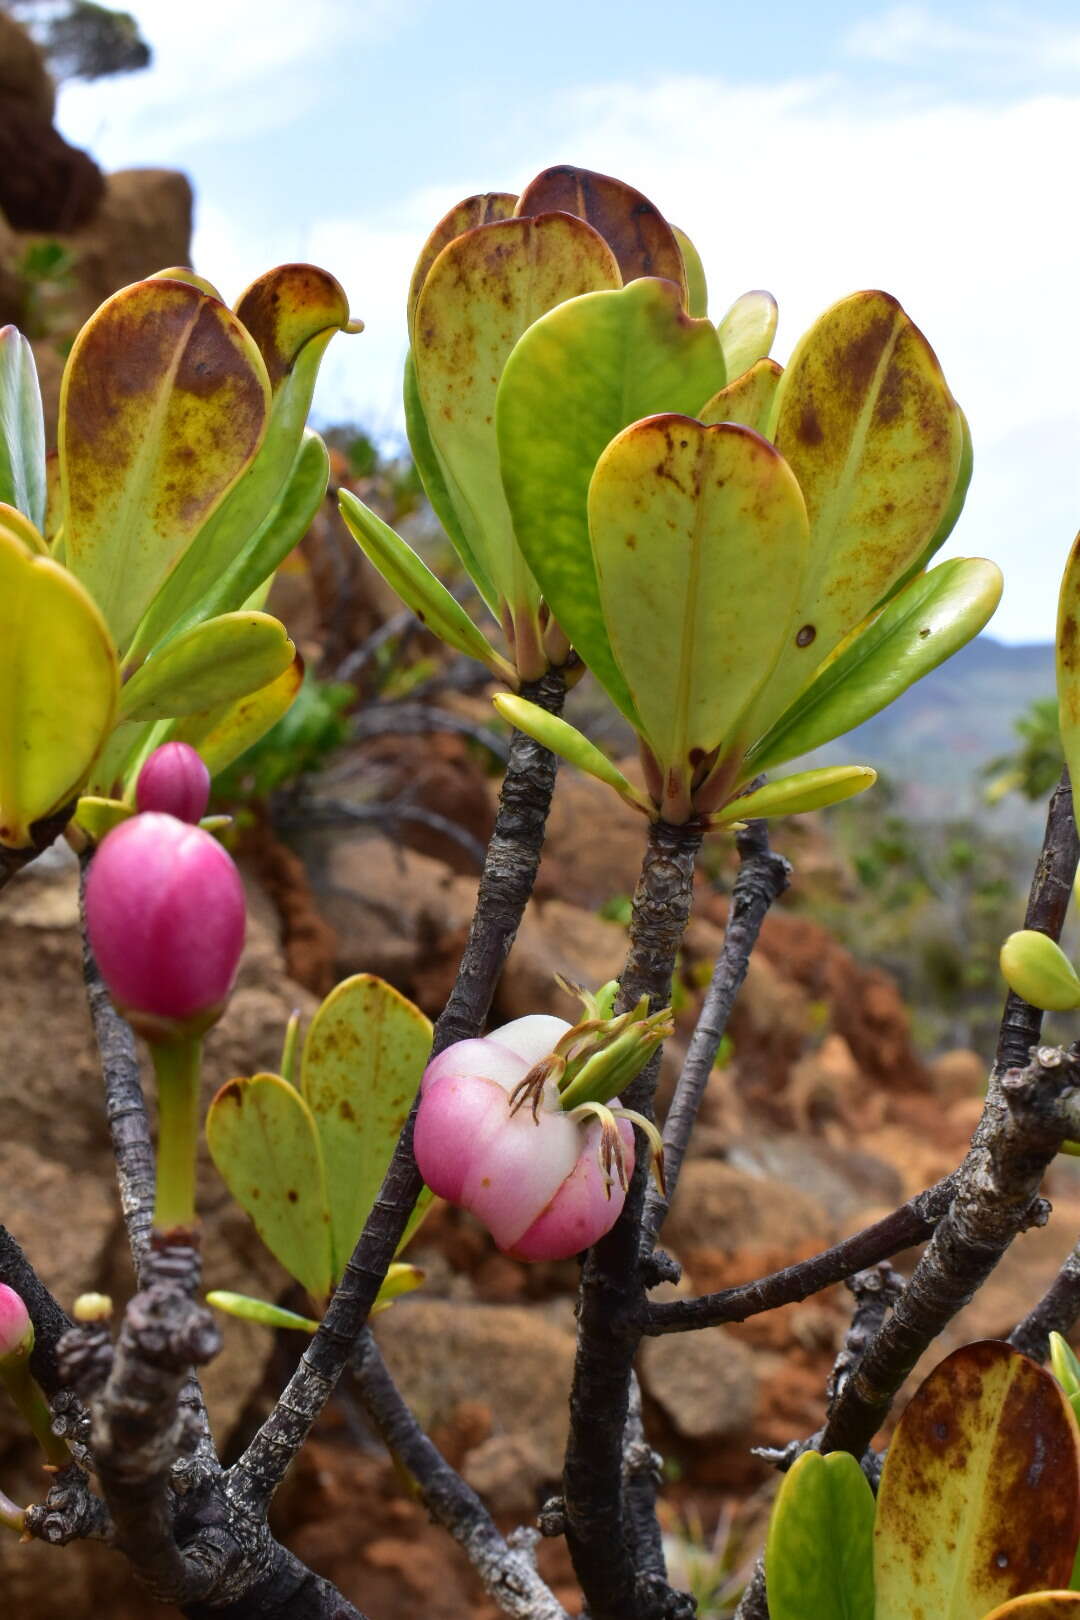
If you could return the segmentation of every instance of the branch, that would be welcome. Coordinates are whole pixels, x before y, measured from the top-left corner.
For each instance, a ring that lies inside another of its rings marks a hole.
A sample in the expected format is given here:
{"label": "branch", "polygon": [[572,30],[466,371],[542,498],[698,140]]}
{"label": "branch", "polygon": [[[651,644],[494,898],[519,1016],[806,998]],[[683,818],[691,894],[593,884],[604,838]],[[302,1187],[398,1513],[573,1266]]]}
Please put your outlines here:
{"label": "branch", "polygon": [[424,1432],[398,1390],[370,1332],[365,1329],[351,1363],[356,1388],[365,1411],[395,1462],[410,1475],[429,1514],[461,1545],[485,1587],[502,1611],[516,1620],[567,1620],[566,1613],[540,1578],[528,1553],[508,1545],[478,1496],[445,1460]]}
{"label": "branch", "polygon": [[1078,1243],[1064,1262],[1056,1278],[1043,1297],[1031,1311],[1013,1330],[1007,1341],[1017,1350],[1040,1362],[1045,1361],[1049,1353],[1049,1334],[1055,1331],[1066,1337],[1080,1318],[1080,1243]]}
{"label": "branch", "polygon": [[[669,1607],[679,1599],[665,1587],[658,1593],[655,1575],[639,1582],[637,1560],[624,1507],[623,1450],[634,1358],[640,1339],[645,1285],[640,1262],[640,1236],[648,1158],[639,1138],[634,1174],[622,1213],[613,1230],[590,1251],[584,1265],[579,1302],[579,1328],[571,1402],[571,1421],[563,1478],[567,1539],[592,1620],[644,1620],[678,1612]],[[694,864],[702,836],[699,828],[652,822],[630,923],[630,948],[615,1011],[631,1009],[643,994],[657,1010],[669,1001],[675,960],[691,910]],[[626,1105],[650,1116],[660,1059],[658,1052],[624,1095]]]}
{"label": "branch", "polygon": [[770,851],[767,822],[751,820],[735,839],[741,863],[733,888],[722,950],[719,954],[665,1122],[663,1134],[666,1196],[654,1184],[648,1188],[643,1225],[643,1247],[654,1244],[673,1199],[688,1144],[734,1003],[747,973],[749,960],[768,909],[788,885],[791,867],[785,858]]}
{"label": "branch", "polygon": [[827,1392],[831,1401],[836,1399],[853,1373],[869,1343],[883,1325],[890,1310],[895,1304],[903,1288],[903,1278],[885,1261],[861,1271],[845,1280],[845,1285],[854,1296],[855,1304],[852,1320],[834,1364],[828,1383]]}
{"label": "branch", "polygon": [[880,1220],[823,1252],[752,1282],[694,1298],[647,1305],[642,1332],[651,1336],[671,1332],[684,1332],[746,1319],[807,1298],[930,1237],[952,1200],[955,1177],[950,1175]]}
{"label": "branch", "polygon": [[[229,1498],[249,1518],[262,1515],[350,1359],[423,1185],[413,1158],[412,1138],[417,1102],[413,1106],[394,1151],[379,1194],[323,1320],[277,1404],[227,1478]],[[555,756],[522,733],[515,731],[494,830],[480,881],[472,924],[452,994],[434,1030],[433,1056],[458,1040],[481,1034],[500,975],[536,878],[556,772]],[[560,712],[565,694],[564,677],[553,671],[538,682],[524,685],[523,694],[553,713]]]}

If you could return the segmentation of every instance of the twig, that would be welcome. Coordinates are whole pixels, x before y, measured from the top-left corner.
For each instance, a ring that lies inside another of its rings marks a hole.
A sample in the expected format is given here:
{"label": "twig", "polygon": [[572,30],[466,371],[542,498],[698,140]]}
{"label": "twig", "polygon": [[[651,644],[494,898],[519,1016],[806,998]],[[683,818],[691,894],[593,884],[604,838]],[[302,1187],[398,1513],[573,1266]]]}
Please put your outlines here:
{"label": "twig", "polygon": [[[490,728],[447,710],[409,700],[393,702],[384,700],[357,711],[351,720],[352,739],[360,741],[384,735],[426,735],[437,732],[464,736],[477,743],[504,765],[509,761],[509,747],[505,738]],[[330,782],[363,768],[363,758],[335,768],[329,775]]]}
{"label": "twig", "polygon": [[845,1285],[853,1294],[855,1303],[852,1319],[828,1380],[827,1391],[831,1403],[838,1397],[857,1365],[871,1340],[880,1329],[903,1289],[903,1278],[885,1261],[861,1271],[845,1280]]}
{"label": "twig", "polygon": [[1009,1335],[1009,1343],[1022,1353],[1040,1362],[1045,1361],[1049,1352],[1049,1334],[1055,1331],[1066,1336],[1080,1319],[1080,1243],[1078,1243],[1064,1262],[1056,1278],[1043,1297]]}
{"label": "twig", "polygon": [[482,868],[485,855],[484,845],[457,822],[425,807],[411,804],[404,795],[394,799],[356,805],[347,801],[320,797],[299,797],[291,807],[283,810],[275,809],[273,820],[277,826],[354,823],[372,823],[389,828],[396,823],[410,821],[426,826],[455,842]]}
{"label": "twig", "polygon": [[[228,1497],[248,1517],[262,1514],[346,1366],[398,1246],[422,1186],[412,1151],[415,1100],[372,1210],[322,1322],[275,1407],[228,1476]],[[433,1055],[455,1042],[482,1033],[496,985],[535,881],[555,777],[555,756],[515,730],[493,836],[486,855],[472,924],[452,995],[434,1030]],[[560,712],[566,689],[562,676],[552,673],[524,688],[524,694],[553,713]]]}
{"label": "twig", "polygon": [[[589,1252],[583,1271],[579,1303],[579,1327],[563,1485],[568,1544],[592,1620],[644,1620],[674,1611],[665,1605],[665,1593],[674,1605],[678,1594],[657,1591],[655,1574],[639,1583],[636,1554],[629,1537],[623,1487],[623,1441],[629,1406],[632,1365],[641,1334],[644,1281],[640,1261],[640,1236],[648,1158],[639,1136],[635,1170],[623,1210],[613,1230]],[[652,823],[630,923],[630,948],[615,1010],[625,1011],[647,994],[654,1009],[664,1006],[669,998],[676,955],[689,917],[700,829]],[[624,1094],[626,1105],[650,1116],[660,1058],[659,1052]]]}
{"label": "twig", "polygon": [[753,1282],[690,1299],[650,1303],[644,1315],[643,1330],[646,1335],[691,1331],[705,1327],[740,1321],[810,1297],[860,1271],[929,1238],[952,1201],[954,1177],[950,1175],[879,1221],[824,1251]]}
{"label": "twig", "polygon": [[786,858],[771,851],[766,821],[750,821],[736,839],[741,865],[733,887],[723,942],[667,1115],[663,1131],[666,1196],[654,1184],[648,1188],[643,1225],[643,1246],[654,1243],[671,1205],[687,1147],[727,1024],[764,919],[771,905],[787,888],[791,868]]}
{"label": "twig", "polygon": [[363,1408],[395,1461],[409,1473],[429,1514],[460,1543],[485,1587],[502,1611],[516,1620],[566,1620],[566,1613],[540,1578],[528,1554],[507,1544],[478,1496],[440,1454],[420,1426],[401,1395],[369,1331],[364,1330],[350,1364]]}

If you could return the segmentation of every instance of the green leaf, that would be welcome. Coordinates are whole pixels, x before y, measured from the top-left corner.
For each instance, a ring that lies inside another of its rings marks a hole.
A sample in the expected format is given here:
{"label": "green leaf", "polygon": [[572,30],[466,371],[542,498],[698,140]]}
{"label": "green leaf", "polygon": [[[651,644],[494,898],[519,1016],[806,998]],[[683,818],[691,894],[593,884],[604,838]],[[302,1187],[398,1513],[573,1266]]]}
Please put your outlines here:
{"label": "green leaf", "polygon": [[767,291],[755,290],[746,293],[736,300],[719,323],[718,331],[727,377],[733,380],[741,376],[769,353],[777,326],[778,311],[775,299]]}
{"label": "green leaf", "polygon": [[681,252],[685,269],[687,288],[687,312],[693,318],[707,318],[708,310],[707,280],[702,260],[694,244],[687,234],[677,226],[671,226],[672,230]]}
{"label": "green leaf", "polygon": [[807,571],[780,663],[762,698],[753,729],[763,733],[803,689],[826,657],[874,608],[921,554],[940,524],[953,496],[963,447],[963,422],[928,343],[894,299],[879,291],[855,294],[829,309],[798,343],[775,396],[773,441],[790,464],[806,499],[811,538]]}
{"label": "green leaf", "polygon": [[684,308],[687,302],[687,274],[683,256],[673,229],[653,203],[633,187],[617,179],[569,164],[549,168],[532,180],[520,196],[515,212],[520,217],[559,212],[584,220],[605,239],[614,254],[623,284],[642,277],[664,277],[676,284]]}
{"label": "green leaf", "polygon": [[1052,939],[1039,931],[1024,929],[1010,935],[1001,947],[1000,964],[1002,973],[1013,992],[1034,1006],[1046,1011],[1070,1011],[1080,1006],[1080,979],[1062,950]]}
{"label": "green leaf", "polygon": [[96,844],[115,826],[135,814],[134,806],[123,801],[99,796],[83,795],[78,800],[73,819],[81,830]]}
{"label": "green leaf", "polygon": [[1058,1385],[1048,1373],[1004,1343],[984,1340],[956,1351],[936,1368],[911,1399],[889,1447],[879,1491],[875,1535],[876,1620],[907,1620],[920,1611],[936,1620],[982,1620],[995,1606],[1033,1590],[1063,1588],[1068,1582],[1080,1528],[1080,1473],[1076,1421]]}
{"label": "green leaf", "polygon": [[560,757],[614,789],[627,803],[651,816],[656,812],[646,796],[636,789],[609,759],[579,731],[567,722],[525,699],[511,694],[499,693],[493,699],[494,706],[503,718]]}
{"label": "green leaf", "polygon": [[0,532],[10,536],[35,555],[47,557],[51,554],[43,536],[31,520],[15,507],[6,503],[0,503]]}
{"label": "green leaf", "polygon": [[1072,1348],[1059,1332],[1050,1331],[1049,1338],[1051,1369],[1069,1400],[1080,1394],[1080,1362]]}
{"label": "green leaf", "polygon": [[495,425],[495,392],[508,355],[523,332],[550,308],[581,293],[619,285],[619,274],[609,248],[591,227],[565,214],[546,214],[537,219],[510,219],[478,227],[451,241],[428,271],[415,312],[413,357],[420,400],[446,485],[466,540],[503,600],[517,613],[530,611],[537,591],[515,541],[512,521],[501,483]]}
{"label": "green leaf", "polygon": [[222,503],[202,525],[178,567],[150,606],[130,652],[135,663],[176,630],[220,611],[222,576],[238,566],[242,571],[261,557],[264,531],[286,493],[300,450],[318,371],[327,346],[337,332],[352,329],[346,296],[334,277],[311,265],[293,264],[270,270],[249,287],[237,305],[236,316],[257,344],[272,390],[266,436],[256,457]]}
{"label": "green leaf", "polygon": [[800,1457],[784,1478],[770,1521],[765,1558],[770,1620],[871,1620],[874,1615],[873,1548],[874,1495],[855,1458],[841,1451],[825,1456],[811,1450]]}
{"label": "green leaf", "polygon": [[173,266],[154,272],[152,279],[157,280],[168,279],[184,282],[219,302],[225,302],[218,288],[207,279],[201,276],[188,266]]}
{"label": "green leaf", "polygon": [[411,278],[407,302],[407,312],[410,344],[413,340],[413,330],[416,306],[429,270],[437,257],[450,241],[476,227],[512,217],[518,200],[516,194],[493,192],[470,196],[454,206],[442,219],[426,241],[418,259]]}
{"label": "green leaf", "polygon": [[764,357],[714,395],[698,414],[700,421],[707,426],[727,421],[738,423],[765,436],[783,369],[773,360]]}
{"label": "green leaf", "polygon": [[686,316],[671,282],[643,278],[620,290],[588,295],[561,306],[529,328],[510,356],[498,393],[496,412],[502,473],[517,538],[555,618],[615,704],[637,730],[641,726],[628,686],[614,659],[604,619],[588,527],[587,499],[594,468],[607,445],[629,424],[663,411],[692,415],[725,381],[718,337],[710,323]]}
{"label": "green leaf", "polygon": [[250,1321],[277,1330],[299,1331],[314,1335],[319,1325],[318,1320],[303,1316],[272,1303],[227,1290],[217,1290],[206,1293],[207,1304],[238,1319]]}
{"label": "green leaf", "polygon": [[321,1141],[310,1109],[301,1094],[277,1075],[261,1074],[228,1082],[216,1095],[207,1114],[206,1135],[210,1154],[230,1193],[251,1217],[263,1241],[290,1275],[300,1282],[320,1309],[328,1298],[334,1278],[331,1222]]}
{"label": "green leaf", "polygon": [[[345,979],[322,1003],[306,1034],[301,1062],[301,1089],[321,1138],[332,1219],[335,1280],[340,1277],[378,1193],[398,1137],[408,1115],[430,1053],[432,1025],[417,1008],[381,979],[364,974]],[[411,1235],[431,1204],[423,1194],[406,1232]]]}
{"label": "green leaf", "polygon": [[263,737],[290,709],[300,689],[304,668],[301,656],[296,654],[291,664],[273,681],[242,698],[176,720],[168,730],[168,738],[187,742],[199,752],[212,776],[217,776]]}
{"label": "green leaf", "polygon": [[198,713],[218,705],[232,703],[272,683],[292,665],[296,649],[278,620],[259,612],[233,612],[203,622],[170,641],[132,676],[122,690],[120,709],[122,719],[145,721]]}
{"label": "green leaf", "polygon": [[691,782],[709,756],[738,737],[738,723],[773,669],[805,564],[808,533],[803,498],[785,460],[761,437],[733,423],[707,427],[685,416],[663,415],[635,423],[613,440],[598,462],[589,491],[588,512],[603,614],[613,652],[665,781],[664,817],[680,821],[690,815]]}
{"label": "green leaf", "polygon": [[118,691],[118,672],[115,650],[101,614],[82,586],[53,559],[32,554],[13,533],[0,526],[0,845],[18,849],[30,845],[32,824],[65,805],[81,788],[114,722]]}
{"label": "green leaf", "polygon": [[340,510],[346,525],[374,567],[427,628],[449,646],[486,665],[500,679],[516,684],[515,671],[491,646],[460,605],[405,541],[349,491],[341,490],[339,497]]}
{"label": "green leaf", "polygon": [[954,559],[915,579],[891,601],[875,620],[830,661],[766,736],[751,749],[746,761],[750,776],[798,757],[850,731],[880,711],[977,635],[997,608],[1003,581],[997,565],[982,559]]}
{"label": "green leaf", "polygon": [[44,421],[36,368],[30,343],[15,327],[0,327],[0,501],[16,508],[40,530],[44,528],[46,507],[45,438]]}
{"label": "green leaf", "polygon": [[828,767],[799,773],[767,784],[732,801],[709,817],[710,825],[722,826],[755,818],[798,814],[829,806],[868,790],[877,779],[877,772],[866,765]]}
{"label": "green leaf", "polygon": [[63,527],[66,564],[96,599],[122,653],[149,604],[256,455],[265,433],[270,394],[265,366],[251,337],[226,308],[185,282],[143,281],[121,290],[101,306],[75,339],[62,384],[59,437],[64,499]]}

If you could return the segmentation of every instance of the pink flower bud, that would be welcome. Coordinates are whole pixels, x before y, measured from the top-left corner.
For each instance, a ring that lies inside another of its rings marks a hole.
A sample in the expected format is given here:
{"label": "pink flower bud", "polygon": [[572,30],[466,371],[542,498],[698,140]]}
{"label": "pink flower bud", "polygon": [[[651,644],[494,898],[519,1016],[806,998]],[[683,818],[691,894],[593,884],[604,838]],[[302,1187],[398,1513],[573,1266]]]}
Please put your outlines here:
{"label": "pink flower bud", "polygon": [[244,941],[245,905],[242,881],[231,857],[208,832],[165,814],[150,812],[127,819],[106,835],[92,861],[86,888],[86,917],[91,946],[104,979],[116,1004],[149,1039],[172,1040],[201,1033],[220,1016],[234,979]]}
{"label": "pink flower bud", "polygon": [[34,1345],[34,1329],[27,1309],[21,1297],[7,1285],[0,1284],[0,1362],[13,1359],[26,1360]]}
{"label": "pink flower bud", "polygon": [[160,746],[147,759],[138,776],[136,787],[136,802],[139,812],[158,811],[169,814],[184,822],[197,823],[206,812],[210,789],[210,774],[206,765],[195,749],[183,742],[173,741]]}
{"label": "pink flower bud", "polygon": [[[500,1249],[522,1259],[564,1259],[588,1247],[611,1228],[622,1209],[626,1193],[617,1180],[611,1182],[601,1163],[602,1127],[598,1121],[574,1119],[562,1109],[555,1080],[546,1081],[535,1116],[528,1103],[511,1113],[510,1093],[571,1027],[560,1019],[541,1015],[514,1021],[486,1038],[459,1042],[435,1058],[425,1072],[414,1137],[414,1151],[422,1176],[435,1193],[470,1211],[488,1228]],[[628,1175],[633,1165],[633,1128],[626,1120],[617,1121]]]}

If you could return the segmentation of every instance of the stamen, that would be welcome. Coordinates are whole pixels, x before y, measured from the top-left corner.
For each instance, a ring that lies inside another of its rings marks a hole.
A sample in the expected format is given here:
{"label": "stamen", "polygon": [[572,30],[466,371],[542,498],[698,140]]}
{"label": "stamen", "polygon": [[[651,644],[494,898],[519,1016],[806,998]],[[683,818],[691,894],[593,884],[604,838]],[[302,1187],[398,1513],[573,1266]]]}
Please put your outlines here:
{"label": "stamen", "polygon": [[660,1132],[654,1123],[637,1111],[621,1107],[617,1107],[609,1111],[617,1118],[624,1118],[641,1130],[649,1142],[651,1151],[651,1164],[657,1185],[663,1197],[667,1198],[664,1161],[664,1145]]}

